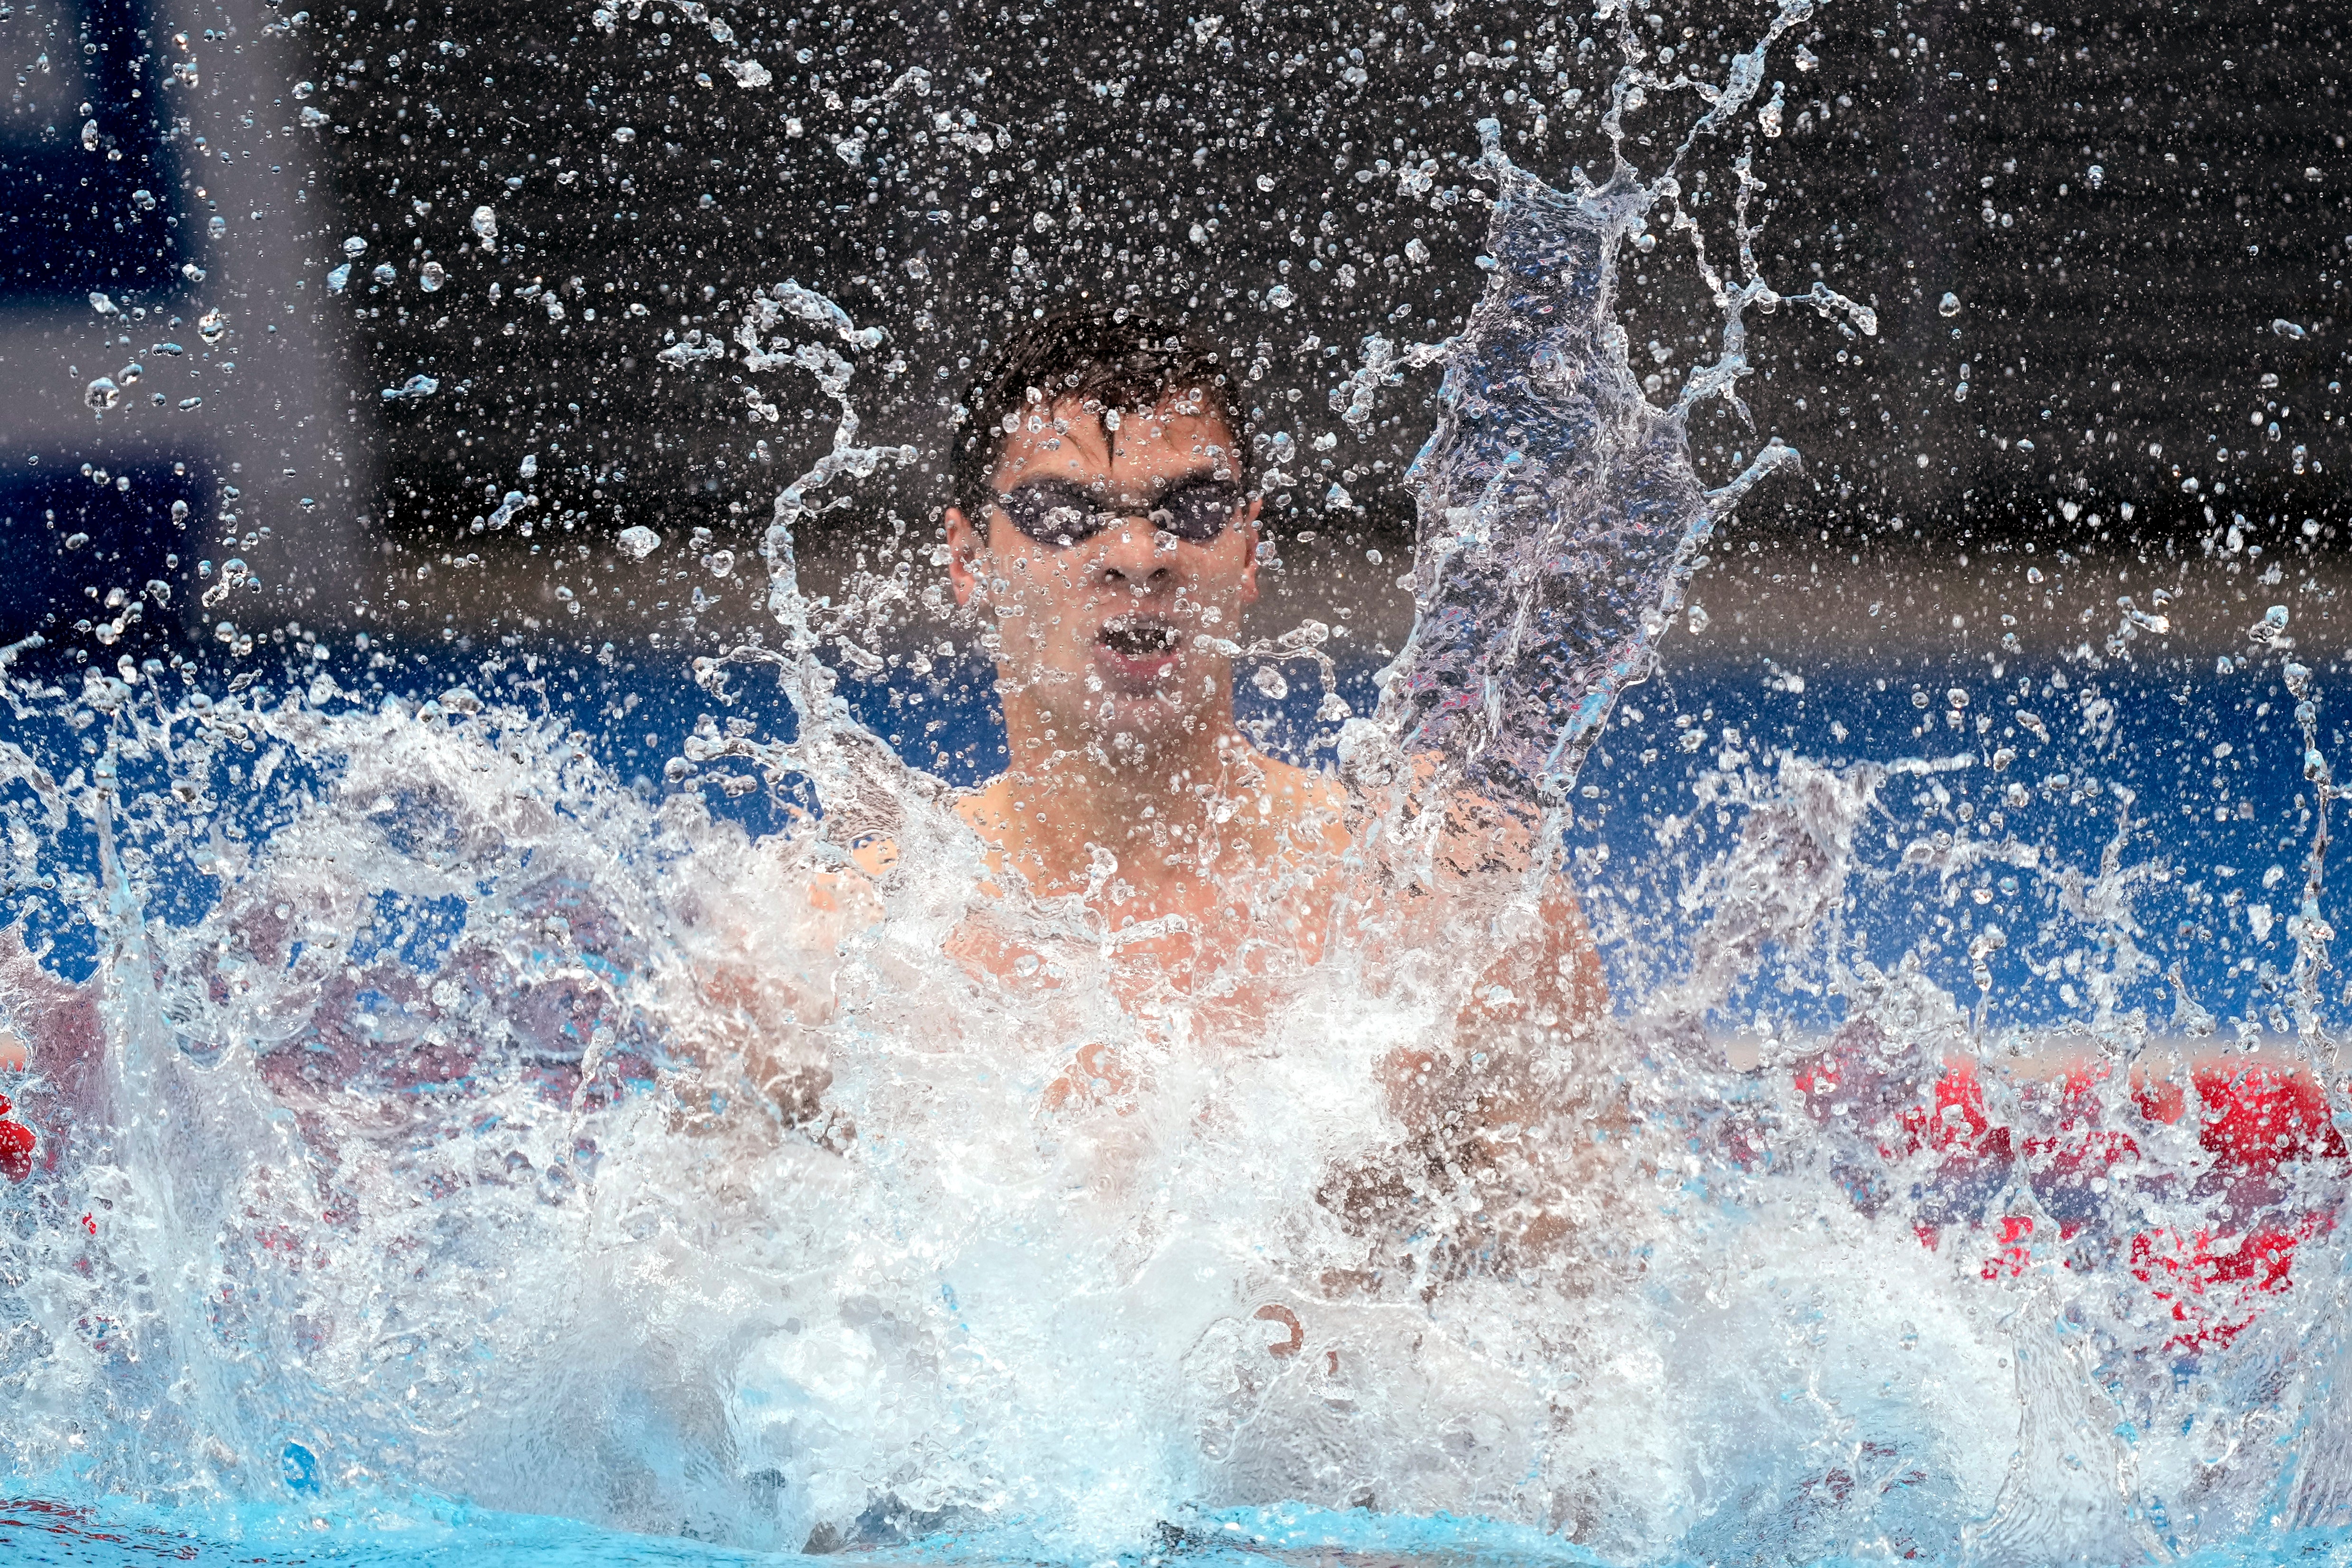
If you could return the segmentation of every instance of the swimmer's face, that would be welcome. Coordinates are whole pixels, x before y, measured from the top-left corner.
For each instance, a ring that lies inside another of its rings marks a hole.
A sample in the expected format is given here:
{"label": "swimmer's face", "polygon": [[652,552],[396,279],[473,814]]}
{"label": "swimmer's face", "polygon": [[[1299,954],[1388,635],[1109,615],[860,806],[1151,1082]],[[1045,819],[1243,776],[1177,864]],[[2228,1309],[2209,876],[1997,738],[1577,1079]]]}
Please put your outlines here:
{"label": "swimmer's face", "polygon": [[1003,500],[977,519],[951,507],[947,513],[952,582],[960,603],[978,602],[1001,639],[998,664],[1006,682],[1009,721],[1018,705],[1069,747],[1099,743],[1114,756],[1148,753],[1169,737],[1231,725],[1231,660],[1201,645],[1202,638],[1234,639],[1243,607],[1255,599],[1258,499],[1245,496],[1233,433],[1223,418],[1196,399],[1173,394],[1150,409],[1106,413],[1091,403],[1034,404],[1007,440],[992,486]]}

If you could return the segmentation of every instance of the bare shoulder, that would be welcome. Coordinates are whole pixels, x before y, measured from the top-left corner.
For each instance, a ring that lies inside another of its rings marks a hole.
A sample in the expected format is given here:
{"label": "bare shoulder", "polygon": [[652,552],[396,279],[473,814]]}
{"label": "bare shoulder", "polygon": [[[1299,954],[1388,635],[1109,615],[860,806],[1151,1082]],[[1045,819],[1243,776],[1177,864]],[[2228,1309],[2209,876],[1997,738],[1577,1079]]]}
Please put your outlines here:
{"label": "bare shoulder", "polygon": [[1350,836],[1347,823],[1349,795],[1338,780],[1326,774],[1253,752],[1251,761],[1262,779],[1255,788],[1268,805],[1267,814],[1277,827],[1295,838],[1316,841],[1329,853],[1343,851]]}
{"label": "bare shoulder", "polygon": [[1000,844],[1013,810],[1011,775],[1001,775],[983,786],[957,793],[953,800],[953,809],[966,825],[991,845]]}

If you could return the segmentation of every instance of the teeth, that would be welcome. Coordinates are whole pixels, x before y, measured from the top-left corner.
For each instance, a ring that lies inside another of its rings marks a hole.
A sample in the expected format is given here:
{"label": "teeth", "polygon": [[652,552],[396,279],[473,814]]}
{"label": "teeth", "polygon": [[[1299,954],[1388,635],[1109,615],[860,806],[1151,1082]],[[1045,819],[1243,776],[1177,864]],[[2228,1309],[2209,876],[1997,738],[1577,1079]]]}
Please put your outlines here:
{"label": "teeth", "polygon": [[1102,641],[1121,653],[1130,656],[1163,653],[1172,650],[1178,639],[1174,629],[1158,624],[1126,624],[1106,628],[1101,634]]}

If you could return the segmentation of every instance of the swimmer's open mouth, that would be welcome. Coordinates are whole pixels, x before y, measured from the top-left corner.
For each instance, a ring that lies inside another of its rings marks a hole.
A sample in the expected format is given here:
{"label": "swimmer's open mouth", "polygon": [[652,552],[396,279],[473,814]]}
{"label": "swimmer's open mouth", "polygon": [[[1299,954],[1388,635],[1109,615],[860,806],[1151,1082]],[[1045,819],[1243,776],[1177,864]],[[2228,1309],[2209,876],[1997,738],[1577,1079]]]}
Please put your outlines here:
{"label": "swimmer's open mouth", "polygon": [[1173,653],[1181,636],[1176,628],[1164,622],[1148,620],[1128,620],[1107,625],[1098,635],[1098,641],[1114,653],[1126,659],[1150,660]]}

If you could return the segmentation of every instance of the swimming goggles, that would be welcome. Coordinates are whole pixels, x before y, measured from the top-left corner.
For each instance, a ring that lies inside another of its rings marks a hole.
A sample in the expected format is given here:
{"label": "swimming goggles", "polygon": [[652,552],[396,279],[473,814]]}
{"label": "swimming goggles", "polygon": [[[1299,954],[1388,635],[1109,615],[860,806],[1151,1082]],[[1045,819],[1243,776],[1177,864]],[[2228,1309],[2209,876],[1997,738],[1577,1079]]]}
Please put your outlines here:
{"label": "swimming goggles", "polygon": [[1216,537],[1237,517],[1244,497],[1239,486],[1225,480],[1200,477],[1180,480],[1141,507],[1130,511],[1101,511],[1087,491],[1073,482],[1055,479],[1036,479],[995,495],[994,502],[1023,534],[1037,542],[1061,548],[1076,545],[1129,518],[1139,517],[1179,539],[1202,544]]}

